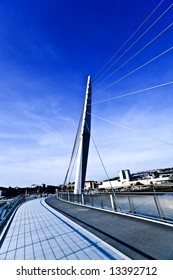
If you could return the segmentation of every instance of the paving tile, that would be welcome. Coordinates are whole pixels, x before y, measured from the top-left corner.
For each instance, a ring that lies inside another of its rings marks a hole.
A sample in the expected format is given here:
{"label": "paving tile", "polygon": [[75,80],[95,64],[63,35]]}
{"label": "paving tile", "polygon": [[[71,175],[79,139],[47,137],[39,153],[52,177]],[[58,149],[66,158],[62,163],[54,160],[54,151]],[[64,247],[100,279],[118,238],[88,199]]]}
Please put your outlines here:
{"label": "paving tile", "polygon": [[14,250],[10,251],[8,251],[7,254],[6,254],[4,259],[9,260],[14,260],[15,259],[15,255],[16,251]]}
{"label": "paving tile", "polygon": [[18,260],[23,260],[24,258],[24,248],[21,248],[16,250],[15,259]]}
{"label": "paving tile", "polygon": [[31,260],[34,259],[32,260],[36,259],[34,257],[34,250],[32,245],[28,245],[30,246],[25,246],[24,259],[29,260],[29,259]]}

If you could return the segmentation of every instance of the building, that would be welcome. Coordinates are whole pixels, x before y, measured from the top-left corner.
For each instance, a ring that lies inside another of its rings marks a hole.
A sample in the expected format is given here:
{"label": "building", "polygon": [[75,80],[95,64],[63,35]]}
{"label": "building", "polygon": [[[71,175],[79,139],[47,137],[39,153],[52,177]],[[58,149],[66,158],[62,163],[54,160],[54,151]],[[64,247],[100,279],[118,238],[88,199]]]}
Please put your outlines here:
{"label": "building", "polygon": [[99,183],[98,181],[85,181],[85,185],[84,190],[94,190],[98,189]]}
{"label": "building", "polygon": [[131,181],[131,175],[129,170],[128,169],[126,170],[120,170],[119,172],[119,176],[120,182],[124,183],[127,182]]}
{"label": "building", "polygon": [[[83,190],[86,191],[94,190],[98,189],[98,187],[100,183],[98,181],[94,181],[90,180],[92,181],[85,181],[85,184]],[[69,183],[67,187],[67,190],[70,191],[74,190],[75,184],[75,182],[71,182],[73,183]]]}
{"label": "building", "polygon": [[100,190],[106,189],[107,190],[124,188],[133,187],[139,185],[145,185],[143,186],[152,185],[173,184],[173,169],[169,169],[166,173],[165,169],[161,170],[153,170],[135,173],[136,174],[131,174],[129,170],[128,169],[126,170],[120,170],[119,173],[119,177],[116,177],[112,179],[103,181],[99,187]]}

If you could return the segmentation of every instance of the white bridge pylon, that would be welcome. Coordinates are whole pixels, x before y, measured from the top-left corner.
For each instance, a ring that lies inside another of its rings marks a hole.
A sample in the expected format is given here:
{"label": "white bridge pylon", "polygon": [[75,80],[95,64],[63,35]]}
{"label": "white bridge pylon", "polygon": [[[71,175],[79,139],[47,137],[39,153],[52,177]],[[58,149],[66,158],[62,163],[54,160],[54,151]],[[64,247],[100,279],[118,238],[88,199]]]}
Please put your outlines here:
{"label": "white bridge pylon", "polygon": [[64,182],[64,186],[67,186],[67,178],[72,176],[69,176],[70,172],[71,174],[75,163],[76,169],[75,183],[74,192],[76,194],[80,194],[83,189],[84,189],[87,166],[89,147],[90,142],[91,120],[91,101],[92,95],[91,78],[92,77],[88,76],[85,98],[81,116],[78,127],[76,135],[72,153],[69,165]]}
{"label": "white bridge pylon", "polygon": [[91,82],[91,78],[89,75],[88,78],[86,92],[85,99],[83,109],[81,121],[81,128],[79,134],[79,146],[77,160],[76,173],[75,182],[74,193],[76,194],[80,194],[85,184],[86,171],[87,167],[88,155],[90,139],[91,121],[91,101],[92,93]]}

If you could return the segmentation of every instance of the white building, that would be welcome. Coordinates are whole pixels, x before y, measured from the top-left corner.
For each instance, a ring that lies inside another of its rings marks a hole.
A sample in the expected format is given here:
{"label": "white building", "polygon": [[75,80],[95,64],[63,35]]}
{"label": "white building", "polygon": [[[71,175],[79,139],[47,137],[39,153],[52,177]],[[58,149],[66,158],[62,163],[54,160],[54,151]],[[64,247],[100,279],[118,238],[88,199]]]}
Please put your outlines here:
{"label": "white building", "polygon": [[131,178],[130,172],[127,168],[127,170],[120,170],[119,173],[119,178],[121,183],[128,182],[132,179]]}
{"label": "white building", "polygon": [[167,183],[169,183],[170,179],[170,178],[172,174],[159,174],[158,178],[153,178],[155,177],[151,175],[146,177],[147,178],[141,178],[136,176],[136,179],[134,179],[131,175],[129,170],[128,169],[126,170],[120,170],[119,173],[119,177],[116,178],[112,180],[107,180],[103,181],[101,185],[100,184],[99,189],[104,189],[111,190],[112,188],[116,189],[124,187],[124,188],[131,187],[135,186],[139,184],[144,185],[152,185],[150,184],[157,185],[161,185]]}

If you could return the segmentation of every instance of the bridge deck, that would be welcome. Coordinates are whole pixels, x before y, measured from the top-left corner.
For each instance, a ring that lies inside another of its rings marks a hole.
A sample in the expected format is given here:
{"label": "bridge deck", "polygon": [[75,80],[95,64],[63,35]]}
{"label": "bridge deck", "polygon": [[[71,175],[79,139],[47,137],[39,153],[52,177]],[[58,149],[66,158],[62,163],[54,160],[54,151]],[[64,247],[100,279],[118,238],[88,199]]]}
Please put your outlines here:
{"label": "bridge deck", "polygon": [[113,213],[76,205],[59,200],[54,197],[50,197],[45,201],[50,205],[65,215],[109,244],[115,248],[119,250],[132,259],[140,260],[144,259],[173,260],[173,248],[171,244],[173,244],[173,225],[168,225],[136,218],[130,217],[130,216]]}
{"label": "bridge deck", "polygon": [[60,260],[95,260],[126,259],[126,256],[109,245],[83,228],[56,211],[45,203],[44,199],[37,199],[35,200],[29,201],[20,206],[11,220],[5,238],[1,236],[4,240],[0,250],[0,260],[53,260],[55,259]]}

